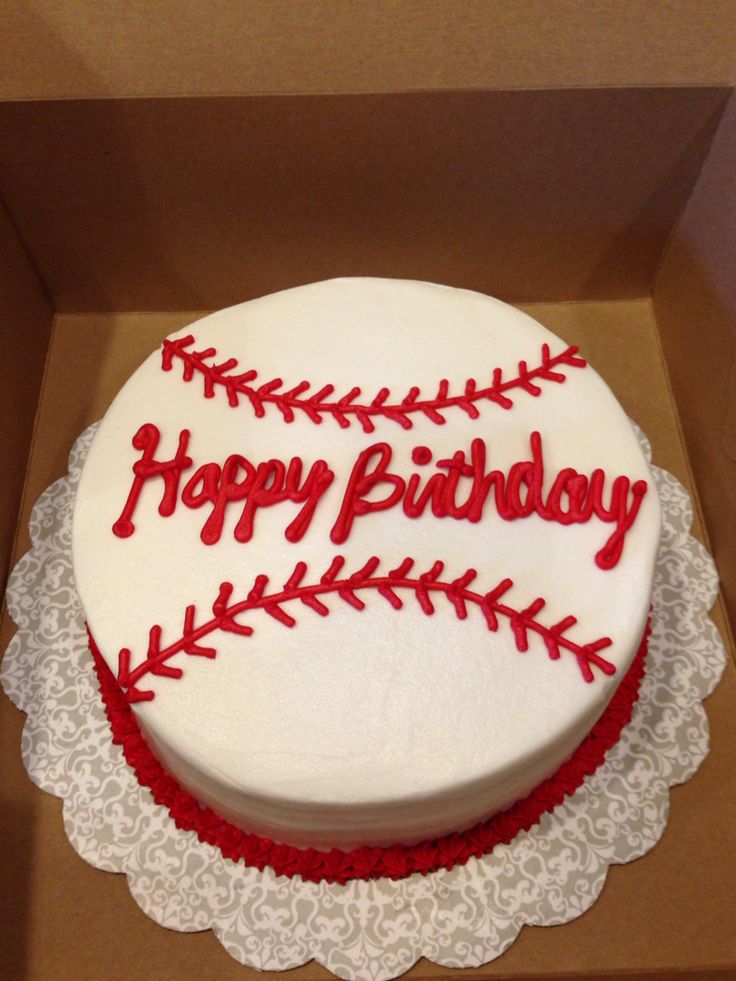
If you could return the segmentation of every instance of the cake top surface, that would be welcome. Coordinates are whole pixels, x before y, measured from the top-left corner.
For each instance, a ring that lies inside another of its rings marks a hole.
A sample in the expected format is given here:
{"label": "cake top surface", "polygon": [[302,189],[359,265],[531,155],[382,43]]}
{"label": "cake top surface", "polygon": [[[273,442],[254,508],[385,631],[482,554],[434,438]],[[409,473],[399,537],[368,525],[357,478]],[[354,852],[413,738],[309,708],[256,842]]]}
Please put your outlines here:
{"label": "cake top surface", "polygon": [[524,313],[484,295],[430,284],[397,280],[343,279],[299,287],[214,313],[173,335],[135,372],[110,407],[94,439],[80,482],[73,531],[75,577],[91,631],[149,733],[234,787],[295,800],[332,802],[413,798],[517,767],[545,745],[594,722],[625,672],[645,625],[659,531],[659,505],[645,460],[629,422],[604,381],[567,345]]}

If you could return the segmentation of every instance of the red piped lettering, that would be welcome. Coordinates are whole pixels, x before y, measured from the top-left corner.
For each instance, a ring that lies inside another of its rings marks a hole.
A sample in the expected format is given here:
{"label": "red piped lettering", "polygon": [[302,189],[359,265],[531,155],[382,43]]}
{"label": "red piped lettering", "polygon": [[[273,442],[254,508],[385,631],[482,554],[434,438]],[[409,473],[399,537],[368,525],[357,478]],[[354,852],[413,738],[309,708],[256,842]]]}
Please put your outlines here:
{"label": "red piped lettering", "polygon": [[[364,448],[353,465],[330,537],[335,545],[347,541],[356,518],[400,505],[408,518],[420,518],[428,509],[436,517],[480,522],[491,495],[499,519],[510,522],[536,514],[544,520],[564,525],[586,523],[593,517],[616,527],[594,557],[601,570],[615,568],[621,557],[626,536],[634,523],[647,490],[647,482],[620,475],[611,482],[609,500],[603,501],[607,475],[599,467],[587,476],[568,466],[555,474],[545,500],[543,442],[539,432],[529,434],[531,459],[517,461],[506,471],[486,470],[487,448],[483,438],[472,439],[469,461],[462,449],[447,458],[436,461],[433,473],[412,473],[407,479],[389,469],[394,451],[386,441]],[[200,465],[184,485],[180,499],[187,508],[211,507],[200,534],[203,544],[214,545],[221,537],[230,504],[244,502],[233,532],[236,541],[246,543],[253,538],[257,511],[286,501],[303,505],[283,533],[289,542],[299,542],[308,529],[321,498],[336,476],[323,459],[313,463],[303,479],[304,462],[295,456],[287,464],[277,458],[255,464],[240,454],[231,454],[221,467],[216,461]],[[143,452],[133,466],[134,479],[124,507],[113,527],[115,535],[125,538],[134,533],[133,517],[143,485],[150,479],[161,478],[164,484],[158,510],[165,518],[175,511],[182,472],[193,464],[186,452],[191,434],[182,429],[175,457],[162,461],[154,458],[161,437],[156,425],[143,424],[134,437],[132,445]],[[428,467],[433,455],[427,447],[415,447],[411,459],[417,466]]]}
{"label": "red piped lettering", "polygon": [[158,477],[163,478],[164,486],[161,501],[158,508],[159,514],[164,517],[170,516],[175,509],[181,473],[192,465],[192,460],[186,453],[190,435],[190,431],[185,429],[180,432],[177,450],[173,459],[166,461],[159,461],[154,458],[160,439],[160,431],[153,423],[146,423],[139,428],[132,440],[133,447],[143,452],[140,459],[133,464],[134,479],[122,512],[111,528],[117,537],[126,538],[134,533],[135,526],[132,520],[141,491],[146,481]]}
{"label": "red piped lettering", "polygon": [[312,465],[303,484],[299,482],[303,465],[301,459],[294,457],[287,468],[281,460],[273,459],[254,465],[241,455],[230,455],[221,469],[216,463],[205,464],[194,473],[183,489],[182,503],[191,508],[197,508],[209,503],[212,509],[199,535],[204,544],[211,545],[220,540],[228,506],[235,501],[245,502],[233,533],[237,542],[246,543],[253,538],[257,510],[288,501],[304,505],[285,531],[285,537],[292,542],[299,541],[306,531],[321,496],[335,477],[324,461],[319,460]]}
{"label": "red piped lettering", "polygon": [[[646,481],[640,480],[631,485],[628,476],[618,476],[613,484],[609,509],[605,510],[601,502],[596,509],[596,515],[605,521],[615,521],[616,528],[603,547],[597,553],[595,559],[597,565],[602,569],[607,570],[616,566],[622,554],[625,536],[634,523],[647,489]],[[629,505],[629,490],[631,490],[631,502]]]}
{"label": "red piped lettering", "polygon": [[[392,450],[388,443],[383,442],[374,444],[361,452],[351,472],[338,517],[330,533],[331,540],[336,544],[344,542],[349,536],[354,520],[358,516],[377,511],[385,510],[395,505],[404,495],[406,483],[402,477],[387,470],[392,457]],[[375,487],[385,483],[390,489],[386,497],[377,501],[368,501],[365,496]],[[369,469],[375,457],[376,459],[373,469]]]}
{"label": "red piped lettering", "polygon": [[[321,497],[334,478],[334,473],[323,459],[313,463],[302,483],[303,461],[295,456],[286,467],[282,461],[273,459],[255,465],[241,454],[231,454],[222,467],[217,462],[208,462],[198,467],[185,484],[181,492],[181,502],[190,509],[197,509],[209,504],[211,508],[199,535],[203,543],[211,546],[220,540],[229,505],[240,500],[245,502],[234,530],[234,538],[241,543],[250,541],[254,531],[255,517],[259,509],[287,501],[304,505],[286,529],[285,536],[291,542],[299,542],[307,530]],[[119,537],[128,537],[136,531],[132,519],[144,482],[159,476],[165,482],[158,510],[162,517],[169,517],[174,513],[179,495],[181,473],[192,465],[192,459],[186,455],[190,434],[188,430],[181,430],[176,456],[171,460],[159,461],[154,458],[161,434],[154,424],[148,423],[140,427],[132,441],[135,448],[142,450],[141,458],[133,465],[134,479],[126,503],[112,530]]]}
{"label": "red piped lettering", "polygon": [[[227,506],[233,501],[241,500],[248,495],[254,472],[253,465],[245,458],[239,455],[230,455],[221,469],[217,463],[208,463],[198,468],[184,487],[182,494],[182,503],[191,508],[198,508],[209,503],[212,509],[199,535],[203,543],[209,545],[216,543],[221,537]],[[236,479],[242,471],[244,475],[240,482]]]}

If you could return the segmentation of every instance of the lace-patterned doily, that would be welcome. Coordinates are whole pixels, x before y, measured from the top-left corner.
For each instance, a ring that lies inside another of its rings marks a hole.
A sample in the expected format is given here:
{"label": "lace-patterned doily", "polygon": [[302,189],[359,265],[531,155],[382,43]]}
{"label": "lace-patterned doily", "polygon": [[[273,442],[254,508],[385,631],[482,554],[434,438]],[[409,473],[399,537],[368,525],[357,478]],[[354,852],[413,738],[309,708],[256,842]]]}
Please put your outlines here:
{"label": "lace-patterned doily", "polygon": [[[87,429],[70,454],[69,473],[39,497],[29,522],[33,546],[11,573],[7,595],[9,613],[19,628],[3,659],[0,680],[14,704],[28,715],[22,738],[22,755],[29,775],[41,789],[64,799],[64,826],[72,846],[95,868],[126,873],[132,896],[147,915],[164,926],[181,931],[211,930],[236,960],[262,970],[288,969],[314,959],[341,978],[379,980],[397,977],[422,956],[445,967],[477,966],[499,956],[514,940],[524,924],[549,925],[567,923],[590,907],[601,891],[609,865],[631,861],[651,849],[665,830],[670,787],[691,778],[708,751],[708,722],[701,702],[716,687],[725,663],[723,644],[707,613],[716,596],[717,578],[713,562],[701,544],[689,535],[693,514],[687,492],[668,472],[652,468],[662,505],[664,525],[655,581],[654,611],[646,674],[631,722],[601,768],[538,826],[484,857],[451,870],[399,880],[353,881],[343,886],[285,878],[230,862],[190,832],[182,832],[139,785],[111,740],[87,647],[82,610],[75,592],[71,561],[71,519],[76,485],[95,427]],[[643,448],[651,460],[649,445],[640,433]]]}

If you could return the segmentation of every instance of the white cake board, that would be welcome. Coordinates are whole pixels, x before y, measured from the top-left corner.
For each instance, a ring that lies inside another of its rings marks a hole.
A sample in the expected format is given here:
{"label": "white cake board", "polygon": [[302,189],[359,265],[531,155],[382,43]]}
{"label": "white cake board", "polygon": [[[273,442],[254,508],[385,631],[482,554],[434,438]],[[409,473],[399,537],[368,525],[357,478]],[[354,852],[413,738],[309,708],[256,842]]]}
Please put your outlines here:
{"label": "white cake board", "polygon": [[[476,967],[497,957],[511,945],[524,924],[555,925],[568,922],[587,910],[602,891],[609,865],[628,862],[645,854],[664,834],[671,787],[691,778],[708,752],[708,721],[701,702],[718,684],[726,659],[723,643],[707,614],[718,592],[714,561],[691,535],[692,508],[686,491],[668,472],[652,467],[663,510],[663,530],[653,597],[654,610],[646,673],[631,722],[601,768],[537,827],[483,858],[451,870],[399,880],[354,881],[342,886],[284,878],[223,859],[218,850],[177,829],[168,814],[140,787],[111,738],[86,642],[83,613],[74,588],[71,559],[71,520],[77,481],[95,426],[79,437],[70,455],[68,475],[52,485],[37,501],[29,521],[33,546],[12,571],[7,592],[8,609],[18,628],[1,664],[0,681],[14,704],[27,714],[21,752],[30,777],[41,789],[64,799],[64,827],[74,849],[95,868],[126,874],[131,894],[144,912],[161,925],[180,931],[212,930],[233,958],[259,970],[286,970],[315,959],[340,978],[381,981],[399,976],[423,956],[444,967]],[[651,459],[649,444],[640,433],[644,453]]]}

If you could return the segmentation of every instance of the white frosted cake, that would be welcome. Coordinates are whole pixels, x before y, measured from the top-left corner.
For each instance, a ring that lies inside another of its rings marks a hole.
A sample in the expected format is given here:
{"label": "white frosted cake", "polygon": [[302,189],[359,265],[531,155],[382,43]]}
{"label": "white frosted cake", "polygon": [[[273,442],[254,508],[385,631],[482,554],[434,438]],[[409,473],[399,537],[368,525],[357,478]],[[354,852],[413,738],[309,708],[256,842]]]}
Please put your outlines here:
{"label": "white frosted cake", "polygon": [[150,749],[184,789],[238,828],[288,844],[322,849],[409,844],[467,828],[521,799],[571,756],[599,718],[630,666],[645,631],[660,524],[658,497],[631,425],[607,386],[573,349],[519,310],[480,294],[425,283],[347,278],[292,289],[215,313],[172,335],[133,375],[110,406],[95,436],[79,485],[72,535],[76,582],[92,636],[131,707]]}

